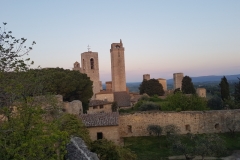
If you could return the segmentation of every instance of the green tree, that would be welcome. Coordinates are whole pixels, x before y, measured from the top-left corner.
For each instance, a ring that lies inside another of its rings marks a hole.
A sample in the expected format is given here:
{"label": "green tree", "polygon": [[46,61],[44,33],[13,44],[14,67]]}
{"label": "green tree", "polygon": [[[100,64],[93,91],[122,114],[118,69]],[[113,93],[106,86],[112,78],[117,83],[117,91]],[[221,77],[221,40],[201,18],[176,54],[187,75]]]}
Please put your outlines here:
{"label": "green tree", "polygon": [[234,98],[236,103],[240,103],[240,78],[237,79],[239,80],[238,83],[235,83],[234,94]]}
{"label": "green tree", "polygon": [[219,83],[221,95],[222,100],[224,101],[230,98],[229,88],[229,84],[226,77],[224,76],[221,80],[220,85]]}
{"label": "green tree", "polygon": [[116,101],[114,101],[111,106],[112,110],[112,112],[117,112],[118,110],[118,105]]}
{"label": "green tree", "polygon": [[163,130],[161,126],[157,125],[148,125],[147,130],[148,131],[150,135],[155,134],[155,135],[160,136],[162,134],[162,130]]}
{"label": "green tree", "polygon": [[192,80],[189,76],[185,76],[184,78],[183,76],[182,84],[182,88],[181,88],[183,93],[186,94],[195,94],[196,92],[196,91],[192,82]]}
{"label": "green tree", "polygon": [[213,110],[222,110],[223,108],[223,103],[221,98],[217,96],[216,96],[212,97],[212,98],[208,100],[207,104],[210,109]]}
{"label": "green tree", "polygon": [[162,84],[158,82],[159,81],[155,79],[152,79],[148,80],[142,80],[144,81],[140,84],[139,91],[140,89],[140,94],[144,94],[145,93],[150,96],[152,96],[156,95],[160,96],[164,95],[165,92],[164,92]]}

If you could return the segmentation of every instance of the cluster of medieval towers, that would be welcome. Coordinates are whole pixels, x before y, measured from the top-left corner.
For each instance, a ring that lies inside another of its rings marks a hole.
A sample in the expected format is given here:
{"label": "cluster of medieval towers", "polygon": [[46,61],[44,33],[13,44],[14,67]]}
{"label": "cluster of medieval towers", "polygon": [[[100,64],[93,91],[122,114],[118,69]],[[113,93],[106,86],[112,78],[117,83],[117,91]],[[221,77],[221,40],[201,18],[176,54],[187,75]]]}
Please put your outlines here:
{"label": "cluster of medieval towers", "polygon": [[[114,93],[115,92],[127,92],[126,81],[125,66],[124,49],[122,41],[120,39],[120,43],[112,43],[111,46],[110,50],[111,62],[111,75],[112,81],[110,81],[106,82],[106,91]],[[75,62],[74,65],[73,70],[77,70],[83,73],[87,74],[91,81],[93,81],[93,95],[92,100],[96,99],[96,94],[100,93],[102,89],[102,84],[100,80],[99,71],[99,69],[98,52],[93,52],[89,50],[88,51],[81,54],[81,67],[79,62]],[[182,82],[183,77],[184,77],[183,73],[174,73],[173,76],[174,83],[174,87],[173,89],[181,88]],[[167,84],[166,79],[160,78],[156,79],[162,84],[164,91],[167,91]],[[206,96],[206,91],[203,89],[197,89],[197,93],[201,95],[202,96]],[[143,76],[143,80],[148,80],[150,79],[150,75],[148,74],[144,74]]]}

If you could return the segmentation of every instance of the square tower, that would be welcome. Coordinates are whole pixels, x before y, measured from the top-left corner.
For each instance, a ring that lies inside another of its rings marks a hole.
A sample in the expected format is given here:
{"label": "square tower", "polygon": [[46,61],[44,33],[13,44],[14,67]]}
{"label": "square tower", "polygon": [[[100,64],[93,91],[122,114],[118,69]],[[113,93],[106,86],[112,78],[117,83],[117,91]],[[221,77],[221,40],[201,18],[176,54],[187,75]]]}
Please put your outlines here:
{"label": "square tower", "polygon": [[182,85],[182,80],[184,75],[182,74],[184,73],[174,73],[173,75],[174,85],[174,89],[175,89],[179,88],[181,91]]}
{"label": "square tower", "polygon": [[95,99],[95,94],[100,92],[101,87],[99,75],[99,65],[98,56],[98,52],[95,52],[89,51],[81,54],[81,73],[85,73],[89,77],[92,82],[93,80],[93,95],[92,99]]}
{"label": "square tower", "polygon": [[126,91],[126,83],[125,66],[124,49],[123,45],[121,40],[120,39],[120,43],[113,43],[112,42],[110,51],[111,57],[111,64],[112,82],[112,91],[115,92],[122,91]]}

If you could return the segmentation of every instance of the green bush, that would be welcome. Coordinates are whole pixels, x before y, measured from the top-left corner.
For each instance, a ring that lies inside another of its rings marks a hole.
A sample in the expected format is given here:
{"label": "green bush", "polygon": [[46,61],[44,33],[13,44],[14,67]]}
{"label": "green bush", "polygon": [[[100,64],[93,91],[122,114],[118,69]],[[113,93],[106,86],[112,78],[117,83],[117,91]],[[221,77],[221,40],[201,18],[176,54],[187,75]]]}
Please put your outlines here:
{"label": "green bush", "polygon": [[160,108],[160,106],[153,102],[145,102],[137,109],[141,111],[155,110],[159,110]]}

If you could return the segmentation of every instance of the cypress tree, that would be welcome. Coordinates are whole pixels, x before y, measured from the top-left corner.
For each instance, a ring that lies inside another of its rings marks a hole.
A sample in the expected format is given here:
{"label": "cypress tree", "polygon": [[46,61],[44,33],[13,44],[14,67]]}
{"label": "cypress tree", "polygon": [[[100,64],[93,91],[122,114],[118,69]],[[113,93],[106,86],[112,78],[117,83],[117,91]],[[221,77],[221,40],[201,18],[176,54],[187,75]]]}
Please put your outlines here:
{"label": "cypress tree", "polygon": [[196,91],[192,82],[192,80],[189,76],[185,76],[182,81],[182,92],[185,94],[195,94],[196,92]]}
{"label": "cypress tree", "polygon": [[230,98],[229,85],[229,84],[226,77],[224,76],[221,80],[220,85],[219,83],[221,95],[222,100],[224,101]]}

